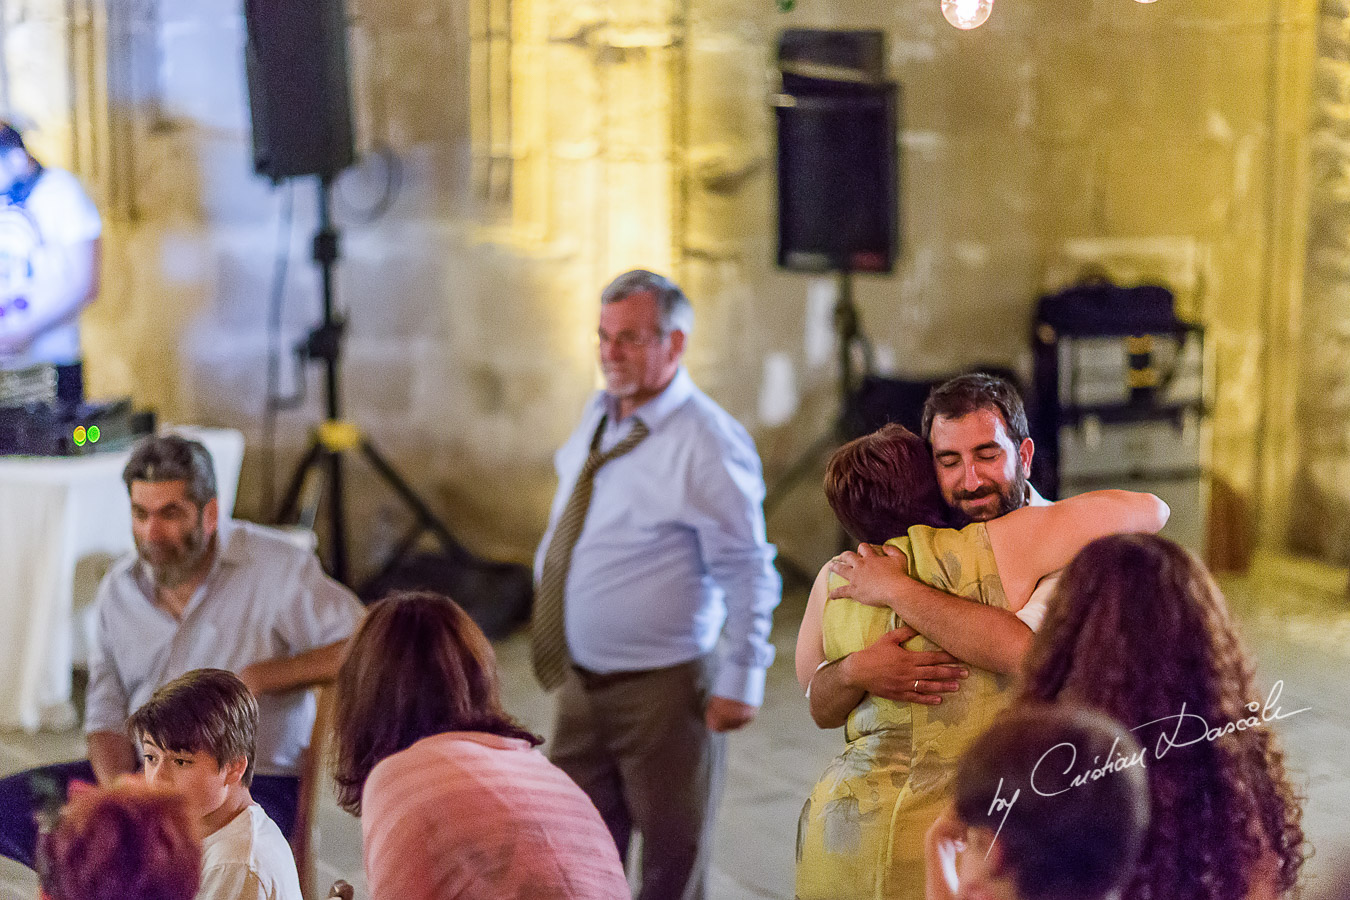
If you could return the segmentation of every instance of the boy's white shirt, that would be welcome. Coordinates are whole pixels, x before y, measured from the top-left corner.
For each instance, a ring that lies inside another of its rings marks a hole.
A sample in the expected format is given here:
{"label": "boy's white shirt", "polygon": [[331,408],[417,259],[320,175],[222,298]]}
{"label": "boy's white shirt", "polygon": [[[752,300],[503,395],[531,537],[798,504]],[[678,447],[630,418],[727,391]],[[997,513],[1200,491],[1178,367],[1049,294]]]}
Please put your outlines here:
{"label": "boy's white shirt", "polygon": [[203,839],[202,879],[195,900],[303,900],[295,863],[288,843],[279,828],[256,801],[220,829]]}

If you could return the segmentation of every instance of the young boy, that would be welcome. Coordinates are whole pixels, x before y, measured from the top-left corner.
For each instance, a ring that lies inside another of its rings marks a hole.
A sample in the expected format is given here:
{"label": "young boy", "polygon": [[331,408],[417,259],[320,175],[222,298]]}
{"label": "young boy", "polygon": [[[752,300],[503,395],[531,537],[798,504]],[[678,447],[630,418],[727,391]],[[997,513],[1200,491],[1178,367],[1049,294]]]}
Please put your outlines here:
{"label": "young boy", "polygon": [[253,774],[258,713],[257,701],[235,674],[219,669],[197,669],[161,686],[131,717],[127,727],[143,753],[145,779],[152,785],[165,787],[182,795],[202,837],[202,878],[196,900],[303,900],[293,856],[281,831],[249,794]]}
{"label": "young boy", "polygon": [[1149,789],[1143,749],[1122,725],[1097,712],[1075,706],[1034,704],[1017,707],[1004,713],[966,752],[957,769],[953,804],[928,831],[925,852],[928,900],[1112,900],[1129,884],[1149,825]]}

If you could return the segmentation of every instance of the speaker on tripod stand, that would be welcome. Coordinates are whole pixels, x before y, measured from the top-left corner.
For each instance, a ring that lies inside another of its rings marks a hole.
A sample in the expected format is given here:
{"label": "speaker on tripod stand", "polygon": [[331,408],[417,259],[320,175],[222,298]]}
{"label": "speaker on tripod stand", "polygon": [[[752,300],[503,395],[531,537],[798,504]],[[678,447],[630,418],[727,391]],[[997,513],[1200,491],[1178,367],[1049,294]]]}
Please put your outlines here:
{"label": "speaker on tripod stand", "polygon": [[883,76],[884,34],[879,31],[818,31],[788,30],[779,38],[780,91],[775,100],[778,202],[778,264],[786,269],[809,272],[891,272],[898,253],[898,87]]}
{"label": "speaker on tripod stand", "polygon": [[342,0],[245,0],[246,40],[245,61],[251,111],[255,171],[277,182],[290,177],[313,176],[331,179],[355,162],[348,68],[346,12]]}
{"label": "speaker on tripod stand", "polygon": [[[858,395],[872,368],[871,346],[862,330],[852,288],[853,273],[890,273],[899,252],[898,136],[899,128],[899,88],[884,75],[885,48],[883,31],[788,30],[781,34],[777,53],[782,88],[774,100],[778,157],[777,166],[778,265],[792,271],[835,274],[839,282],[834,317],[839,367],[839,403],[834,426],[806,450],[766,493],[766,516],[806,477],[818,471],[827,456],[836,446],[861,434]],[[809,572],[780,554],[780,565],[787,575],[810,582]]]}
{"label": "speaker on tripod stand", "polygon": [[[315,428],[308,448],[290,479],[274,520],[282,524],[298,520],[312,528],[321,504],[327,504],[328,567],[335,579],[350,585],[344,488],[344,456],[354,450],[412,514],[414,521],[385,562],[357,591],[368,601],[393,588],[431,588],[454,596],[489,635],[498,637],[529,616],[533,580],[528,567],[480,559],[468,551],[357,425],[342,418],[340,375],[346,318],[335,309],[334,269],[340,257],[340,237],[332,217],[333,182],[355,159],[349,85],[346,14],[342,0],[245,0],[246,68],[252,117],[255,170],[275,182],[298,177],[315,177],[318,185],[318,227],[313,243],[313,258],[321,273],[323,320],[297,348],[305,359],[324,364],[325,420]],[[417,554],[419,542],[429,533],[439,544],[440,554]]]}

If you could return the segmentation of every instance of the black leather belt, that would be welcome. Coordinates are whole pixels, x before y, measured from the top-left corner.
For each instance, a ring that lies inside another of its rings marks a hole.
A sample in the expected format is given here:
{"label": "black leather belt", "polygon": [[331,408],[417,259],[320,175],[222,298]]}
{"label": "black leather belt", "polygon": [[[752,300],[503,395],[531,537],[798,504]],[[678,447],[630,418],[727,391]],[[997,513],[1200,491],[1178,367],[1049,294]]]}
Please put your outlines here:
{"label": "black leather belt", "polygon": [[571,667],[587,691],[602,690],[626,682],[638,679],[656,670],[635,670],[606,673],[597,673],[574,664]]}

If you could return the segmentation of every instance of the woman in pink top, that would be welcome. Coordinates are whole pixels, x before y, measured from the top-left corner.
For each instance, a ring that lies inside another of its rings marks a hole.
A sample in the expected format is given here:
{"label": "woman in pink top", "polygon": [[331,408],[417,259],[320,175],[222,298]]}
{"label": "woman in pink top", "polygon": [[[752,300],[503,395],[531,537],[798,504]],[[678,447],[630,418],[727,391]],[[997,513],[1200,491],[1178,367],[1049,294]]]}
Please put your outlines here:
{"label": "woman in pink top", "polygon": [[428,900],[432,898],[537,898],[541,900],[629,900],[630,895],[614,841],[588,797],[534,747],[542,740],[517,725],[500,706],[495,656],[484,634],[453,600],[431,593],[400,593],[374,604],[354,638],[337,682],[334,773],[341,807],[362,818],[365,869],[373,900]]}

